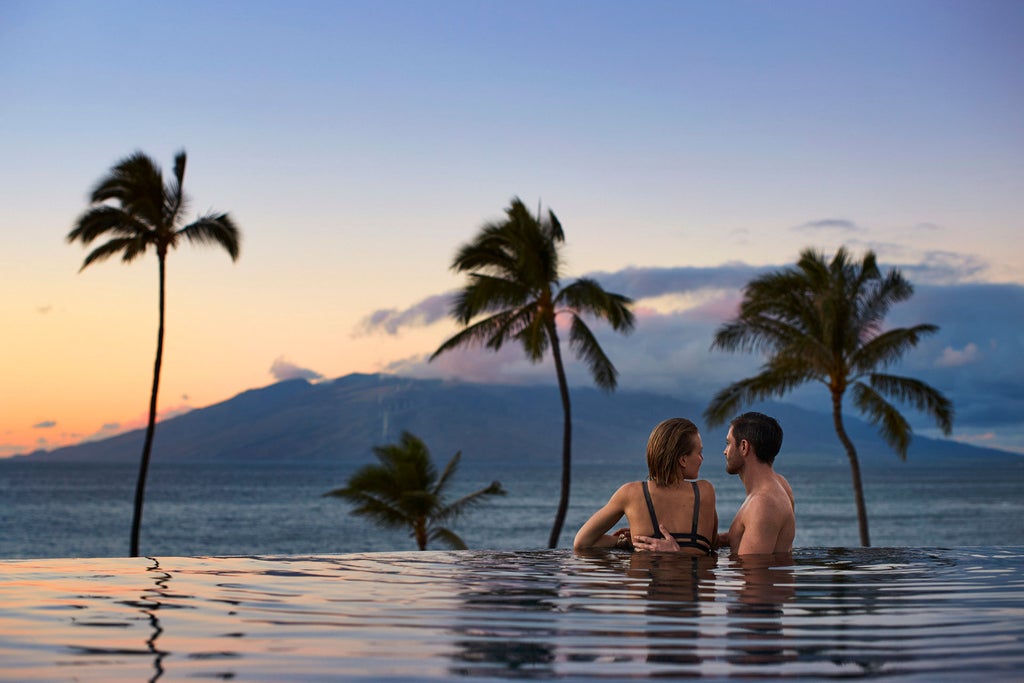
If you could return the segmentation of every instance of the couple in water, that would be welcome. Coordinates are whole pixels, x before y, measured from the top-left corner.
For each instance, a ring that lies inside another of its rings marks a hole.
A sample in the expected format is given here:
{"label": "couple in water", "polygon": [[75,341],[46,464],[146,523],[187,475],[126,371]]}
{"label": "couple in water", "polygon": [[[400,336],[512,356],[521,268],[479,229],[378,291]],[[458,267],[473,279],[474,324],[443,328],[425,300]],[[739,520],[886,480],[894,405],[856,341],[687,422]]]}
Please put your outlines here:
{"label": "couple in water", "polygon": [[[638,550],[675,551],[696,555],[709,555],[720,547],[730,547],[733,555],[747,555],[791,552],[795,532],[794,498],[788,482],[773,470],[773,462],[781,446],[784,433],[775,419],[761,413],[749,412],[736,417],[730,424],[724,453],[727,473],[739,475],[746,489],[746,497],[726,533],[719,533],[714,486],[710,482],[698,479],[703,457],[702,440],[696,425],[683,417],[662,421],[651,433],[647,444],[648,481],[624,483],[612,496],[579,530],[574,541],[575,550],[598,547],[632,547]],[[608,534],[624,514],[630,527]]]}

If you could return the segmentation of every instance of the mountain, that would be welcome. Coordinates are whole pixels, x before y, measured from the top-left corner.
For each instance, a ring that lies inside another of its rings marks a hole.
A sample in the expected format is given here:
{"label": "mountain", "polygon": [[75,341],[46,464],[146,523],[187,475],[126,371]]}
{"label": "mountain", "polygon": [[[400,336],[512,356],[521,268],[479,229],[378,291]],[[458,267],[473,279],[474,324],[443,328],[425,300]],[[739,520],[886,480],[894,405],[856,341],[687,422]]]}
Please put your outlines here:
{"label": "mountain", "polygon": [[[491,459],[528,466],[547,465],[557,467],[560,462],[562,412],[556,386],[489,385],[402,378],[390,375],[353,374],[331,381],[312,384],[304,380],[290,380],[242,393],[232,399],[160,422],[154,440],[153,463],[192,463],[208,461],[240,463],[307,463],[340,460],[362,463],[372,460],[372,446],[396,441],[404,429],[422,437],[439,461],[460,450],[466,460]],[[647,438],[654,425],[668,417],[685,416],[701,424],[702,402],[648,393],[623,391],[608,394],[590,387],[572,387],[573,459],[580,463],[614,463],[644,456]],[[834,431],[830,414],[808,411],[787,403],[767,403],[755,407],[777,418],[786,433],[779,463],[847,463]],[[34,460],[92,462],[136,461],[142,448],[143,429],[110,438],[23,456]],[[967,458],[990,461],[1021,459],[1014,453],[915,436],[907,460],[912,464],[932,464]],[[873,426],[851,417],[847,425],[864,467],[898,463],[897,457],[881,440]],[[723,447],[726,427],[703,431],[706,457],[713,457]]]}

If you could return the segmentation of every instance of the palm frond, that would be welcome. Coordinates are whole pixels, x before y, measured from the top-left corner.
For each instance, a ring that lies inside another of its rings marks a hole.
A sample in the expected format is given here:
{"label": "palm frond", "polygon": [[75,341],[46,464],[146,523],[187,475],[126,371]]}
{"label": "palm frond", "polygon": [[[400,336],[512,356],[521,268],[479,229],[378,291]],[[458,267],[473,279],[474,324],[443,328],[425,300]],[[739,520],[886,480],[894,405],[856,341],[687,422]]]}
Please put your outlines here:
{"label": "palm frond", "polygon": [[370,496],[364,496],[352,509],[352,513],[361,516],[369,518],[378,525],[394,529],[402,529],[408,526],[409,514],[407,510],[396,506],[389,501],[377,499]]}
{"label": "palm frond", "polygon": [[500,348],[504,340],[508,339],[511,334],[515,334],[523,323],[522,319],[526,312],[515,310],[500,312],[466,327],[441,344],[437,350],[429,357],[431,361],[443,353],[463,346],[486,345],[492,348]]}
{"label": "palm frond", "polygon": [[329,491],[322,495],[345,499],[353,506],[352,513],[370,518],[382,526],[408,529],[422,549],[424,543],[430,539],[440,540],[455,547],[466,547],[451,530],[440,527],[488,495],[505,495],[498,482],[449,504],[445,501],[443,493],[457,469],[462,453],[455,453],[439,477],[426,444],[408,431],[404,431],[398,443],[376,446],[372,449],[380,463],[363,466],[351,476],[346,486]]}
{"label": "palm frond", "polygon": [[107,205],[100,205],[87,210],[76,222],[76,226],[67,234],[66,239],[69,243],[78,241],[84,244],[89,244],[96,239],[108,233],[118,237],[133,237],[141,234],[151,238],[156,238],[155,233],[152,228],[120,208]]}
{"label": "palm frond", "polygon": [[431,529],[428,534],[428,541],[438,541],[444,544],[448,547],[455,550],[463,550],[467,549],[465,542],[453,531],[443,527]]}
{"label": "palm frond", "polygon": [[628,332],[632,330],[635,324],[635,318],[630,308],[633,303],[632,299],[621,295],[607,292],[595,280],[588,278],[579,278],[559,291],[554,300],[556,308],[567,307],[576,313],[587,314],[607,321],[615,331]]}
{"label": "palm frond", "polygon": [[781,396],[806,381],[806,375],[802,373],[791,373],[779,368],[769,368],[752,377],[737,381],[717,393],[713,398],[703,413],[706,422],[709,427],[721,425],[731,418],[742,407],[775,396]]}
{"label": "palm frond", "polygon": [[894,304],[909,299],[913,293],[913,287],[902,275],[898,269],[892,269],[883,277],[878,271],[876,266],[872,277],[869,281],[866,277],[856,290],[860,295],[860,311],[864,326],[878,327]]}
{"label": "palm frond", "polygon": [[217,244],[223,247],[229,254],[233,261],[238,259],[240,247],[240,232],[232,219],[226,213],[202,215],[195,221],[180,229],[178,233],[193,243],[202,244]]}
{"label": "palm frond", "polygon": [[187,203],[187,198],[183,189],[184,177],[187,158],[185,151],[181,150],[176,154],[174,162],[173,177],[167,184],[164,194],[164,204],[165,220],[172,225],[176,224],[177,217],[184,213]]}
{"label": "palm frond", "polygon": [[559,220],[553,211],[549,209],[548,212],[548,220],[545,226],[545,231],[552,243],[564,243],[565,237],[563,228]]}
{"label": "palm frond", "polygon": [[498,225],[491,224],[483,227],[480,234],[471,242],[460,247],[452,262],[451,269],[457,272],[473,272],[505,278],[513,278],[517,270],[517,255]]}
{"label": "palm frond", "polygon": [[859,374],[870,372],[876,368],[889,366],[901,359],[905,353],[915,347],[924,336],[934,334],[940,329],[936,326],[929,324],[921,324],[910,328],[898,328],[887,331],[869,340],[855,349],[850,359],[851,368]]}
{"label": "palm frond", "polygon": [[436,484],[432,488],[433,495],[441,496],[451,478],[456,471],[461,460],[461,451],[457,451],[449,461],[442,472],[441,476],[437,480]]}
{"label": "palm frond", "polygon": [[[553,320],[543,318],[531,309],[528,317],[521,317],[516,321],[522,323],[514,328],[509,324],[506,331],[499,335],[495,335],[495,340],[500,341],[510,336],[520,343],[530,361],[535,364],[541,362],[548,348],[555,340],[550,337],[557,336],[557,330]],[[495,350],[500,349],[500,344],[488,343],[489,347]]]}
{"label": "palm frond", "polygon": [[587,366],[596,385],[606,391],[613,391],[617,386],[617,380],[618,372],[599,344],[592,332],[580,316],[573,314],[570,330],[570,347]]}
{"label": "palm frond", "polygon": [[116,200],[125,211],[146,221],[156,229],[169,229],[173,226],[165,225],[164,207],[165,191],[161,170],[153,160],[142,152],[136,152],[117,163],[95,186],[90,196],[91,203],[99,203],[110,200]]}
{"label": "palm frond", "polygon": [[517,281],[499,277],[477,273],[472,273],[469,277],[469,283],[454,298],[451,311],[454,318],[463,324],[467,324],[474,318],[483,313],[499,311],[512,307],[518,307],[528,304],[533,293],[529,288]]}
{"label": "palm frond", "polygon": [[115,238],[99,246],[89,253],[84,260],[80,270],[83,270],[90,265],[96,262],[101,262],[114,255],[123,252],[125,260],[130,256],[134,258],[141,252],[139,248],[137,240],[133,238]]}
{"label": "palm frond", "polygon": [[878,373],[872,373],[869,378],[870,386],[880,393],[912,406],[919,411],[932,417],[945,435],[949,435],[952,431],[954,411],[952,402],[940,392],[926,383],[917,379]]}
{"label": "palm frond", "polygon": [[488,486],[461,497],[455,501],[446,505],[435,511],[433,518],[440,522],[447,522],[456,519],[468,510],[482,504],[487,496],[503,496],[508,494],[498,481],[494,481]]}
{"label": "palm frond", "polygon": [[123,248],[122,259],[123,263],[130,263],[144,254],[151,243],[143,234],[127,239],[126,243]]}
{"label": "palm frond", "polygon": [[912,430],[908,422],[896,408],[882,397],[876,390],[862,382],[855,382],[852,387],[851,393],[854,405],[867,417],[871,423],[877,425],[880,433],[883,438],[896,452],[900,460],[906,460],[907,451],[910,443]]}

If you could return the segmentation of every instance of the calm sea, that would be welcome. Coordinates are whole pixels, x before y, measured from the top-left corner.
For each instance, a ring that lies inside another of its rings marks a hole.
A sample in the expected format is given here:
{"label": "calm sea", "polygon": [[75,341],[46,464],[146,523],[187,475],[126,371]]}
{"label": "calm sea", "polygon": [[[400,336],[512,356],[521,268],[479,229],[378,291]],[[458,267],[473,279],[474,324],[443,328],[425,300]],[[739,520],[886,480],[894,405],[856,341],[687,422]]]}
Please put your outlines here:
{"label": "calm sea", "polygon": [[[413,541],[405,532],[380,529],[349,513],[345,501],[321,496],[329,489],[343,485],[355,467],[348,465],[155,465],[151,466],[140,549],[145,555],[191,556],[315,554],[413,550]],[[967,463],[930,468],[898,463],[864,472],[872,545],[886,547],[1024,546],[1024,458],[998,467]],[[53,463],[19,459],[0,462],[0,558],[117,557],[126,555],[137,466]],[[545,548],[557,502],[559,477],[557,468],[492,468],[464,461],[457,475],[453,498],[498,479],[509,493],[470,512],[452,525],[472,549],[525,550]],[[797,547],[839,547],[860,545],[848,468],[831,466],[779,468],[792,484],[797,500]],[[559,546],[569,548],[576,530],[622,482],[642,478],[646,472],[636,467],[581,464],[574,466],[571,506]],[[708,457],[701,474],[717,488],[720,525],[726,526],[744,497],[739,479],[727,476],[713,457]]]}

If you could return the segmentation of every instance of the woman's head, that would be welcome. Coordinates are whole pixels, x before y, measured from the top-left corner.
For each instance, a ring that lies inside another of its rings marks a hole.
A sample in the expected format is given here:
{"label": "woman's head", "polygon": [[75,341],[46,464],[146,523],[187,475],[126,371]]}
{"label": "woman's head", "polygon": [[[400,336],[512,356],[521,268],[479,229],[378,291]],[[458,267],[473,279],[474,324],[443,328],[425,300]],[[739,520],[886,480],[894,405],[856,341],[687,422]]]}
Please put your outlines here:
{"label": "woman's head", "polygon": [[[699,431],[693,422],[684,418],[672,418],[662,422],[655,427],[649,438],[647,446],[647,460],[650,480],[661,486],[670,486],[684,479],[680,460],[681,456],[696,455],[701,451]],[[696,476],[695,470],[692,476]]]}

